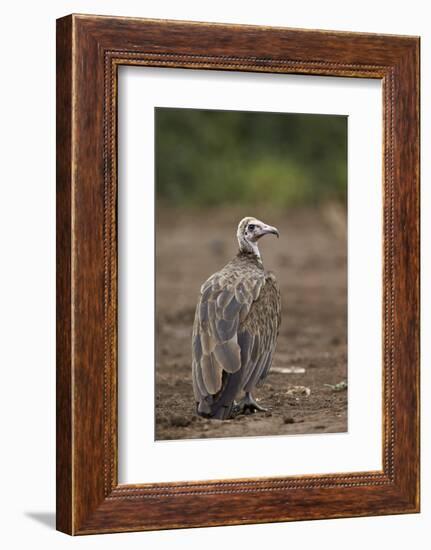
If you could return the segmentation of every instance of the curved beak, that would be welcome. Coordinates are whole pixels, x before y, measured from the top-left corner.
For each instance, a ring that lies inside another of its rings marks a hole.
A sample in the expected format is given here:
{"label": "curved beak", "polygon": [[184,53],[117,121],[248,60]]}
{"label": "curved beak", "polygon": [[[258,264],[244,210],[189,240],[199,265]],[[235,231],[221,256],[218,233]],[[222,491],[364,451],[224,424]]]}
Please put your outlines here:
{"label": "curved beak", "polygon": [[268,234],[273,234],[277,236],[278,239],[279,237],[279,232],[277,228],[268,225],[264,225],[262,228],[261,232],[261,236]]}

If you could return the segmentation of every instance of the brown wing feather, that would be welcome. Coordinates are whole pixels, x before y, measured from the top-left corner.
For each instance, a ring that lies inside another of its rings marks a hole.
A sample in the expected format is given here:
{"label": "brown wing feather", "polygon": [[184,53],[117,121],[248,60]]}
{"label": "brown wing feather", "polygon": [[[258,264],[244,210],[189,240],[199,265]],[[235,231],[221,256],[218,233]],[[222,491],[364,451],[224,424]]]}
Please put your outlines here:
{"label": "brown wing feather", "polygon": [[[277,338],[281,321],[281,304],[279,288],[275,276],[270,272],[266,274],[265,281],[258,299],[252,305],[248,315],[240,329],[242,334],[241,339],[246,339],[249,343],[249,348],[243,354],[250,358],[244,366],[243,383],[243,389],[246,391],[252,391],[255,386],[263,381],[267,375],[271,366]],[[253,342],[253,348],[250,349],[250,342]]]}
{"label": "brown wing feather", "polygon": [[[246,365],[246,348],[250,343],[245,336],[239,341],[240,326],[248,316],[253,303],[259,296],[261,290],[264,286],[265,275],[263,270],[257,262],[246,261],[242,258],[236,258],[220,271],[208,279],[202,286],[196,310],[192,341],[192,368],[194,392],[196,400],[203,408],[202,413],[212,406],[211,397],[221,398],[220,393],[224,393],[232,402],[236,392],[241,388],[242,374],[235,375]],[[227,377],[234,375],[236,391],[232,384],[227,384]]]}

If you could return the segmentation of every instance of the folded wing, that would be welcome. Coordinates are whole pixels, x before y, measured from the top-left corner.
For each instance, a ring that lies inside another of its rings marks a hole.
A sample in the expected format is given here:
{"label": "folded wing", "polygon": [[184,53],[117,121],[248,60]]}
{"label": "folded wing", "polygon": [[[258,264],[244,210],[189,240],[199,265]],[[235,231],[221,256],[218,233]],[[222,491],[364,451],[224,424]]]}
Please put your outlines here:
{"label": "folded wing", "polygon": [[224,269],[211,277],[202,287],[196,310],[192,342],[192,368],[194,392],[200,414],[225,418],[230,414],[232,404],[239,390],[252,387],[265,377],[270,367],[280,322],[280,301],[278,288],[274,277],[264,273],[263,269],[250,269],[245,271],[238,266],[228,264]]}

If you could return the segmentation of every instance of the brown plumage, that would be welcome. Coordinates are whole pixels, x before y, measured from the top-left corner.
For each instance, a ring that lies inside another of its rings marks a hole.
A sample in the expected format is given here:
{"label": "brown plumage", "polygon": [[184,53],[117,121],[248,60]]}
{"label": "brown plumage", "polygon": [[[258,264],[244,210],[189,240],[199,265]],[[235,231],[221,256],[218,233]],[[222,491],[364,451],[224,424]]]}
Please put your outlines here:
{"label": "brown plumage", "polygon": [[[239,249],[237,256],[218,272],[214,274],[202,285],[195,315],[192,342],[192,372],[194,393],[198,414],[209,418],[227,419],[241,412],[263,410],[254,400],[250,393],[265,379],[271,366],[281,319],[281,306],[279,289],[274,275],[264,270],[257,245],[259,238],[268,233],[279,235],[276,229],[254,218],[246,217],[239,224],[237,234]],[[235,399],[242,390],[246,397],[237,404]]]}

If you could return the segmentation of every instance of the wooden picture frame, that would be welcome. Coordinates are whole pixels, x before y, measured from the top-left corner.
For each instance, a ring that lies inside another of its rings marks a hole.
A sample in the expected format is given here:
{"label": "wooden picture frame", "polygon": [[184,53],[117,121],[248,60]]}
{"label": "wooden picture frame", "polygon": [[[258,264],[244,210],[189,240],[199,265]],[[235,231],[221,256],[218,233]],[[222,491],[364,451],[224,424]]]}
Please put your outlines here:
{"label": "wooden picture frame", "polygon": [[[414,37],[108,17],[72,15],[57,20],[57,529],[69,534],[82,534],[405,513],[419,512],[419,38]],[[116,224],[117,170],[117,68],[122,65],[170,67],[382,79],[383,87],[383,150],[384,244],[383,259],[383,438],[382,445],[383,467],[381,471],[200,482],[119,485],[117,474],[117,257]]]}

